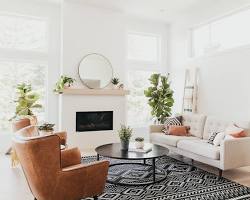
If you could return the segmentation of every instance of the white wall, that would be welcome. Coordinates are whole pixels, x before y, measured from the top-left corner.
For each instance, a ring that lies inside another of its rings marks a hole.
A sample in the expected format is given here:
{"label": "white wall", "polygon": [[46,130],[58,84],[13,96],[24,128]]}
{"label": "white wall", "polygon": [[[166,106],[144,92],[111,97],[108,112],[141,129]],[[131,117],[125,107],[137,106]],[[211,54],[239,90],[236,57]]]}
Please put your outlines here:
{"label": "white wall", "polygon": [[[63,7],[63,36],[62,73],[73,77],[77,77],[77,81],[76,86],[83,87],[78,77],[77,71],[78,65],[82,57],[91,52],[102,54],[110,60],[114,70],[114,75],[118,77],[126,84],[126,73],[128,65],[126,61],[126,37],[127,31],[143,32],[162,35],[162,52],[163,56],[160,66],[162,72],[167,72],[167,27],[165,23],[140,19],[124,15],[124,13],[113,10],[89,6],[78,0],[64,0]],[[92,148],[103,143],[111,142],[117,140],[117,130],[121,124],[126,123],[126,103],[124,97],[101,97],[96,96],[92,97],[76,96],[63,96],[61,98],[61,111],[62,117],[60,121],[63,126],[60,127],[69,131],[70,144],[82,148],[80,149]],[[79,133],[75,133],[75,111],[90,111],[92,110],[114,110],[114,131],[85,132]],[[70,102],[73,105],[70,107]],[[145,134],[145,129],[142,133]],[[139,66],[135,64],[136,68]]]}
{"label": "white wall", "polygon": [[[81,82],[78,75],[78,66],[81,59],[86,55],[90,53],[98,53],[104,55],[111,62],[115,76],[119,77],[122,82],[125,78],[125,66],[124,62],[125,56],[125,33],[124,18],[120,13],[109,10],[88,6],[87,6],[80,1],[70,0],[65,0],[63,4],[63,13],[62,17],[63,29],[63,34],[62,41],[63,45],[62,54],[62,64],[61,69],[62,73],[68,75],[77,79],[76,87],[84,87]],[[92,149],[101,144],[114,142],[117,141],[117,134],[115,134],[121,123],[125,124],[125,97],[99,96],[64,95],[63,95],[62,94],[60,104],[60,122],[59,120],[60,128],[68,132],[69,140],[69,145],[73,146],[77,146],[82,149]],[[97,131],[76,133],[75,128],[76,119],[75,116],[77,111],[114,111],[114,131]]]}
{"label": "white wall", "polygon": [[[187,18],[172,25],[170,35],[170,59],[171,73],[173,80],[173,85],[175,93],[175,100],[176,102],[174,108],[175,112],[181,112],[182,99],[183,95],[184,77],[184,69],[189,66],[194,66],[200,68],[199,79],[198,108],[198,112],[216,116],[228,119],[245,120],[249,120],[250,116],[250,80],[248,77],[250,73],[250,48],[238,48],[228,51],[215,53],[210,55],[198,58],[190,58],[189,54],[190,44],[190,34],[189,29],[193,26],[209,20],[229,12],[222,5],[221,9],[209,10],[204,8],[198,13],[192,14]],[[230,9],[234,9],[238,7],[233,7]]]}
{"label": "white wall", "polygon": [[221,117],[225,119],[248,120],[250,119],[250,81],[249,77],[250,71],[250,45],[248,48],[244,48],[221,53],[209,56],[194,60],[193,63],[200,68],[199,79],[200,77],[198,99],[199,97],[198,106],[198,111],[210,115],[215,115]]}
{"label": "white wall", "polygon": [[[49,38],[48,61],[48,77],[47,84],[49,89],[47,92],[47,104],[46,108],[47,116],[47,121],[54,123],[58,123],[58,96],[53,93],[53,88],[55,84],[56,80],[59,75],[60,65],[60,4],[50,3],[44,1],[22,0],[23,1],[15,0],[10,0],[8,1],[0,1],[0,12],[5,12],[13,14],[32,16],[43,18],[47,18],[49,21]],[[11,142],[10,135],[0,135],[0,151],[6,151]]]}
{"label": "white wall", "polygon": [[80,83],[77,72],[77,68],[81,58],[89,53],[98,53],[102,54],[109,59],[112,64],[114,71],[114,75],[119,77],[123,82],[125,70],[124,64],[125,48],[125,29],[123,16],[119,13],[113,11],[87,6],[79,1],[65,0],[63,6],[63,62],[62,71],[63,73],[73,77],[77,77],[77,82]]}

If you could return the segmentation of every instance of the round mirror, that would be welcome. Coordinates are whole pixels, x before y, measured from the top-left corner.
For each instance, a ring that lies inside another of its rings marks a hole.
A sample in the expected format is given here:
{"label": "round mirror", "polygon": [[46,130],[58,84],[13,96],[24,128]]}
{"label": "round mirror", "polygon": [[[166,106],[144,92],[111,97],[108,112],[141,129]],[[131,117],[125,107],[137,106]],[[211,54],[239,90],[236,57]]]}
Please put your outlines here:
{"label": "round mirror", "polygon": [[88,88],[93,89],[103,88],[107,86],[110,83],[113,76],[113,70],[111,64],[107,58],[102,55],[94,53],[93,54],[89,54],[85,56],[84,56],[79,65],[78,71],[79,75],[80,78],[84,85],[86,85]]}

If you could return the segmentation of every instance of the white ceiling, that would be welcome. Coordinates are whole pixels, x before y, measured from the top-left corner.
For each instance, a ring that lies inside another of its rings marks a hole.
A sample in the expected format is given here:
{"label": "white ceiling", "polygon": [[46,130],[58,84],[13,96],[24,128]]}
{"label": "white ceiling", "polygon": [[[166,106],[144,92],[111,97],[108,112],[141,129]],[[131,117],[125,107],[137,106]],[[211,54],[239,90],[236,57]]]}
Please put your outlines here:
{"label": "white ceiling", "polygon": [[250,4],[250,0],[80,0],[89,5],[110,9],[117,10],[123,12],[128,15],[132,15],[147,18],[169,22],[175,21],[181,18],[184,18],[195,13],[199,13],[211,11],[226,12],[239,7],[245,6],[246,4]]}
{"label": "white ceiling", "polygon": [[140,17],[154,20],[158,20],[166,22],[175,22],[179,20],[183,20],[187,19],[192,18],[192,20],[196,18],[202,18],[203,21],[207,19],[213,18],[224,14],[245,6],[250,5],[250,0],[36,0],[45,2],[44,1],[56,3],[60,3],[66,1],[75,1],[83,3],[90,6],[93,6],[117,11],[122,12],[127,15],[136,16]]}

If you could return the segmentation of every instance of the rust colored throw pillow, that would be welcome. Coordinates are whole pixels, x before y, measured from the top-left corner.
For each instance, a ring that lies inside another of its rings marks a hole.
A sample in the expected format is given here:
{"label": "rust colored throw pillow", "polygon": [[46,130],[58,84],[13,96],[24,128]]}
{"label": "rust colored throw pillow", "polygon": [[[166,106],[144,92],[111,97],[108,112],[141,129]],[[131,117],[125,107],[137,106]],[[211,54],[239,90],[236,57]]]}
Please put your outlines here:
{"label": "rust colored throw pillow", "polygon": [[230,135],[235,138],[237,138],[246,137],[247,135],[244,129],[236,126],[234,125],[232,126],[227,127],[225,131],[226,135]]}
{"label": "rust colored throw pillow", "polygon": [[177,126],[171,125],[168,127],[168,131],[169,135],[182,136],[187,136],[189,135],[188,130],[190,129],[186,126]]}
{"label": "rust colored throw pillow", "polygon": [[245,131],[244,130],[240,132],[233,133],[229,134],[233,137],[236,138],[246,137],[247,136]]}
{"label": "rust colored throw pillow", "polygon": [[181,121],[182,123],[182,116],[179,116],[175,117],[169,117],[165,120],[164,127],[162,130],[162,132],[168,135],[169,133],[168,134],[168,129],[170,125],[180,126],[182,125]]}

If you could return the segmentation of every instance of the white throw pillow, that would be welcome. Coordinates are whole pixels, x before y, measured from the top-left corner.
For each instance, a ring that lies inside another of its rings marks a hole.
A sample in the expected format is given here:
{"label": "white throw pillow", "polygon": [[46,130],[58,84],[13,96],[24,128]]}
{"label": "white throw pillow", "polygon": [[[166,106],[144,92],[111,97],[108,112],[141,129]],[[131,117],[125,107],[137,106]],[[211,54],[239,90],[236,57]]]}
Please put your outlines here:
{"label": "white throw pillow", "polygon": [[225,135],[229,135],[237,133],[244,131],[244,129],[239,127],[234,126],[236,125],[232,125],[228,127],[225,129]]}
{"label": "white throw pillow", "polygon": [[225,135],[225,136],[224,140],[237,139],[232,136],[230,135]]}
{"label": "white throw pillow", "polygon": [[221,142],[224,140],[225,136],[225,132],[219,132],[215,137],[213,141],[213,145],[216,146],[220,146]]}

